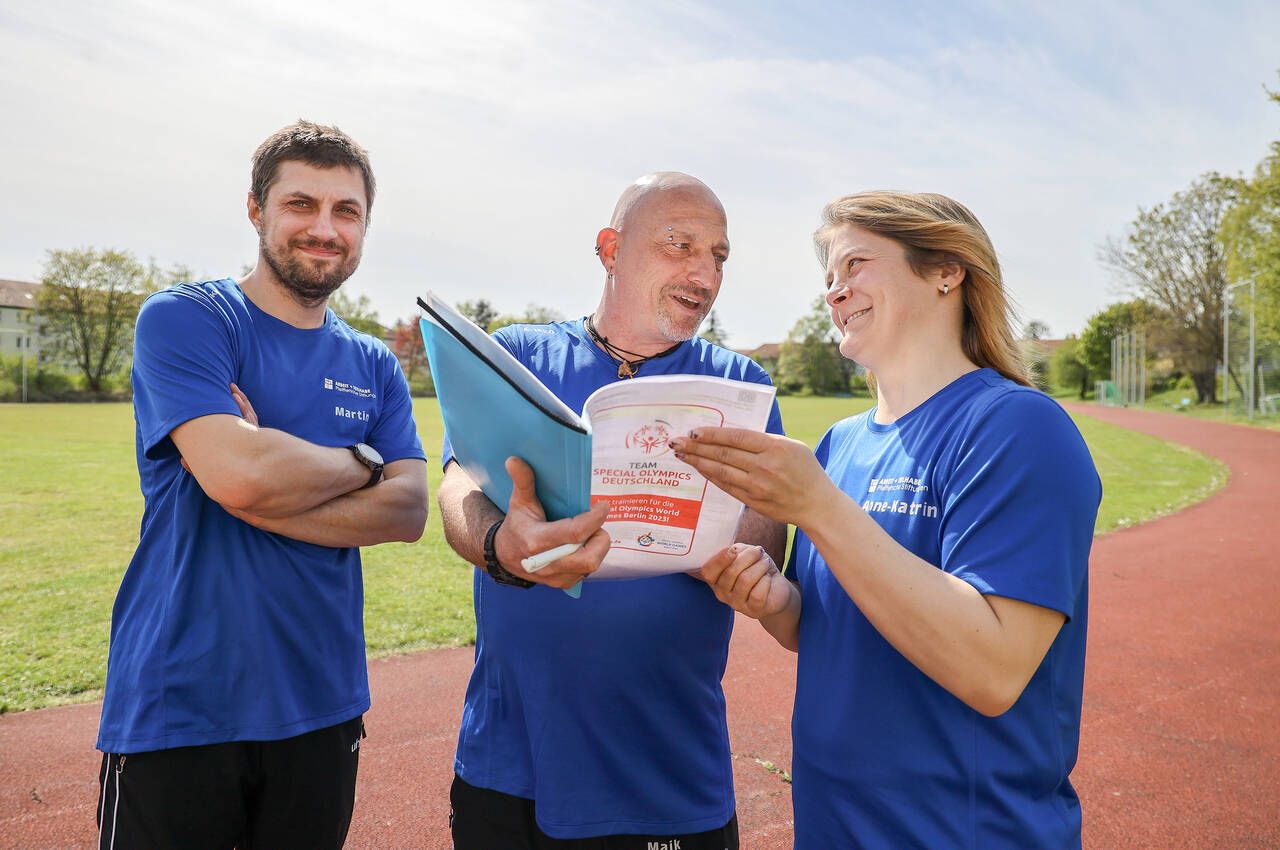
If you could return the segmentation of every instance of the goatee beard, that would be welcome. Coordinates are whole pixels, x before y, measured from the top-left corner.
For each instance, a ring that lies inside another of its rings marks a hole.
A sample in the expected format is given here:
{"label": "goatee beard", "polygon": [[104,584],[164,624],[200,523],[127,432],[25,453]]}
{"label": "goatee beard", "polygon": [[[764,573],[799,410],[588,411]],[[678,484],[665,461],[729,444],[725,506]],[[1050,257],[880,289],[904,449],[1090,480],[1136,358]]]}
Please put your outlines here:
{"label": "goatee beard", "polygon": [[[344,253],[342,262],[326,274],[290,252],[283,257],[273,252],[266,244],[265,240],[260,236],[260,255],[282,285],[294,300],[304,307],[315,307],[325,302],[355,271],[359,262],[359,257],[349,261]],[[303,247],[336,248],[336,243],[309,241],[301,241],[288,244],[287,249]]]}
{"label": "goatee beard", "polygon": [[661,289],[660,300],[656,318],[659,332],[663,337],[672,342],[682,342],[695,336],[702,322],[710,311],[712,304],[708,291],[691,290],[702,302],[702,308],[696,320],[682,315],[679,319],[671,313],[675,311],[667,305],[666,300],[670,295],[682,291],[680,287],[668,286]]}

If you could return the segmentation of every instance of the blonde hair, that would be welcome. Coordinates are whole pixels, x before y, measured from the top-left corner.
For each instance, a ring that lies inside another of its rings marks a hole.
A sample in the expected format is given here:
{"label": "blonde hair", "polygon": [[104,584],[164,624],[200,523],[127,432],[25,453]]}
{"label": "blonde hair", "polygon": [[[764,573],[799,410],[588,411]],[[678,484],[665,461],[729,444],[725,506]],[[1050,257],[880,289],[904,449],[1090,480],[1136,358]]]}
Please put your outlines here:
{"label": "blonde hair", "polygon": [[[827,204],[822,211],[822,224],[814,234],[815,250],[824,269],[827,265],[830,246],[837,230],[849,224],[896,241],[904,247],[906,260],[915,274],[922,276],[930,269],[944,263],[958,263],[967,273],[959,292],[964,308],[961,345],[965,354],[977,366],[993,369],[1006,378],[1023,385],[1031,386],[1028,369],[1012,332],[1015,319],[1013,307],[1004,290],[999,264],[988,234],[970,211],[961,204],[941,194],[870,191],[844,196]],[[868,372],[868,382],[874,389],[874,377]]]}

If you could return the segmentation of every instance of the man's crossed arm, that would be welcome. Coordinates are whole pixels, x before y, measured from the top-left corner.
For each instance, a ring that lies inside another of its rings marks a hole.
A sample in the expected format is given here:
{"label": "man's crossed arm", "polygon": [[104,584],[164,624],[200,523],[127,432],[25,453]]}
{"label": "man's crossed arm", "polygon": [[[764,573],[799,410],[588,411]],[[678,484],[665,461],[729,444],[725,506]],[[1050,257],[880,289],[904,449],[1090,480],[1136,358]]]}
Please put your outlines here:
{"label": "man's crossed arm", "polygon": [[231,389],[244,417],[216,413],[187,421],[169,434],[182,456],[184,467],[192,474],[208,496],[233,515],[258,528],[317,545],[337,547],[363,546],[390,541],[415,542],[423,533],[428,511],[426,462],[415,458],[387,463],[381,482],[365,489],[370,472],[347,448],[319,446],[279,430],[259,427],[256,416],[247,398],[233,384]]}

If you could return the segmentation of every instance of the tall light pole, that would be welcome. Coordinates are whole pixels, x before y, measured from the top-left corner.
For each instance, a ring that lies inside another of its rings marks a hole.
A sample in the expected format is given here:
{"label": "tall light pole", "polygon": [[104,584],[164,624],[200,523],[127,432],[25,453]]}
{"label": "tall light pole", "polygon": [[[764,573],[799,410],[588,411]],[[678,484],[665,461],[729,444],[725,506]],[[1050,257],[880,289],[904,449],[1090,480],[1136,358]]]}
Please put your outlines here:
{"label": "tall light pole", "polygon": [[1253,409],[1256,404],[1255,391],[1256,354],[1255,349],[1255,322],[1256,318],[1255,295],[1255,283],[1253,279],[1226,286],[1224,290],[1223,390],[1224,418],[1228,413],[1229,379],[1229,322],[1231,290],[1247,284],[1250,288],[1249,368],[1247,414],[1249,422],[1253,420]]}

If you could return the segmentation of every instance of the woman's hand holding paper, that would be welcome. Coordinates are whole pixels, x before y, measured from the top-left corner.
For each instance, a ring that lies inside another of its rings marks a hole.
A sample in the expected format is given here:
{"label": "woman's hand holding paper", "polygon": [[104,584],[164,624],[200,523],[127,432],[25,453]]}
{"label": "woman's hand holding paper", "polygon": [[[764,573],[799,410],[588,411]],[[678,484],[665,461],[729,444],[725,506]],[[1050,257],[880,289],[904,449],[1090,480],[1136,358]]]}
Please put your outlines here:
{"label": "woman's hand holding paper", "polygon": [[710,481],[757,512],[783,522],[798,525],[802,519],[811,520],[814,511],[835,501],[840,494],[817,462],[810,448],[800,441],[776,435],[740,429],[705,427],[669,441],[677,457],[692,466]]}
{"label": "woman's hand holding paper", "polygon": [[692,574],[709,584],[719,600],[740,612],[756,619],[772,616],[786,609],[795,590],[761,546],[733,544],[712,558],[698,571]]}

